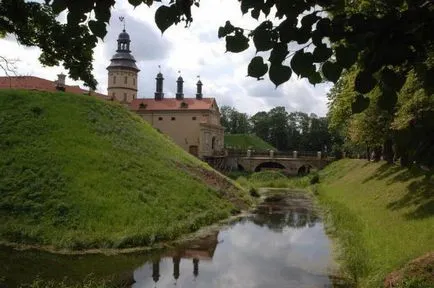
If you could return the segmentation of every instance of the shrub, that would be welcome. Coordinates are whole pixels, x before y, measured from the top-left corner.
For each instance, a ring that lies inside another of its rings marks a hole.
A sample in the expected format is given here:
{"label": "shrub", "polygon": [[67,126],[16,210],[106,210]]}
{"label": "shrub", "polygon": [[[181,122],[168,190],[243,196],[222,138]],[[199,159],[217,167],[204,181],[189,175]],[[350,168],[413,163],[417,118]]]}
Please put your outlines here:
{"label": "shrub", "polygon": [[252,187],[251,187],[249,191],[250,195],[253,197],[258,197],[260,196],[259,193],[258,193],[256,188]]}
{"label": "shrub", "polygon": [[316,184],[320,182],[319,180],[319,176],[317,173],[313,175],[312,176],[310,179],[310,183],[311,185]]}

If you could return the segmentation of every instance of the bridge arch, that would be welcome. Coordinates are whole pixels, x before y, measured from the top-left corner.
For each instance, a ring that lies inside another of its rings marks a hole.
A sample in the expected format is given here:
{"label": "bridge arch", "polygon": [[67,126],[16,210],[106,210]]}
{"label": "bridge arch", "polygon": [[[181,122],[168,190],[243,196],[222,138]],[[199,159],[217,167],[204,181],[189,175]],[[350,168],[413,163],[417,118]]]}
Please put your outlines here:
{"label": "bridge arch", "polygon": [[258,172],[262,170],[263,168],[274,169],[279,169],[286,170],[287,168],[282,164],[278,162],[270,161],[266,161],[261,163],[255,167],[254,172]]}
{"label": "bridge arch", "polygon": [[309,174],[313,169],[318,170],[318,167],[315,165],[310,164],[312,163],[305,162],[307,163],[302,163],[297,169],[297,174],[301,176]]}

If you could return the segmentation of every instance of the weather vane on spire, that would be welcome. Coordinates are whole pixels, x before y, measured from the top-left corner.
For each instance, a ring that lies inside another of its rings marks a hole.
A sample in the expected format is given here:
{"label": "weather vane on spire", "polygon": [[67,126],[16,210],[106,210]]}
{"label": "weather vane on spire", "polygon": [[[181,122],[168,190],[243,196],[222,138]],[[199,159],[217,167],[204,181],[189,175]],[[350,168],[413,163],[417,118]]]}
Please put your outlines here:
{"label": "weather vane on spire", "polygon": [[123,30],[125,33],[126,25],[126,21],[124,16],[120,16],[119,19],[121,23],[122,21],[123,25]]}

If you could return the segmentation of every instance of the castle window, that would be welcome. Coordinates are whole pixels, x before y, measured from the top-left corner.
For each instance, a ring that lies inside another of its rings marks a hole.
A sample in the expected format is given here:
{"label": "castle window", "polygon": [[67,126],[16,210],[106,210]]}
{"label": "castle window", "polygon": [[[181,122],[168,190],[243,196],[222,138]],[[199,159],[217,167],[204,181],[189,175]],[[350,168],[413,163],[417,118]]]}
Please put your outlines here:
{"label": "castle window", "polygon": [[196,119],[195,115],[193,118],[192,116],[192,120],[195,121]]}
{"label": "castle window", "polygon": [[158,120],[161,121],[163,120],[163,117],[159,117]]}
{"label": "castle window", "polygon": [[127,101],[127,93],[124,93],[124,101]]}
{"label": "castle window", "polygon": [[116,84],[116,76],[113,76],[113,84]]}
{"label": "castle window", "polygon": [[128,80],[127,76],[125,76],[124,80],[124,84],[127,84]]}
{"label": "castle window", "polygon": [[174,121],[177,119],[175,117],[171,117],[171,120]]}
{"label": "castle window", "polygon": [[133,85],[136,85],[136,80],[137,79],[133,78]]}

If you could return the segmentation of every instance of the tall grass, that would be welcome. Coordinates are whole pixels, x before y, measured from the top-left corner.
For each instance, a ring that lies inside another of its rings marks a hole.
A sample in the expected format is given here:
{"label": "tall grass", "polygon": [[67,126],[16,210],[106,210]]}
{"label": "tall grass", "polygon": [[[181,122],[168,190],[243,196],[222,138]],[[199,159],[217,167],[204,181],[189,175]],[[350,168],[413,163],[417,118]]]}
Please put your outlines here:
{"label": "tall grass", "polygon": [[[389,273],[404,266],[409,261],[434,249],[434,182],[430,175],[416,169],[407,169],[382,163],[370,163],[363,160],[341,160],[330,165],[320,172],[321,183],[318,187],[320,203],[326,208],[327,214],[326,221],[330,234],[336,237],[339,246],[338,252],[344,269],[359,287],[382,287],[385,276]],[[427,284],[423,286],[410,286],[420,283],[416,280],[408,280],[404,287],[431,287]]]}
{"label": "tall grass", "polygon": [[209,187],[201,170],[223,179],[202,162],[185,152],[166,137],[156,131],[143,120],[120,105],[101,101],[92,97],[62,93],[0,90],[0,240],[19,243],[51,245],[63,248],[77,249],[103,247],[116,248],[153,244],[158,241],[173,239],[183,233],[189,232],[228,216],[235,207],[226,197],[243,204],[248,198],[247,192],[227,184],[232,193],[219,192],[219,187]]}

